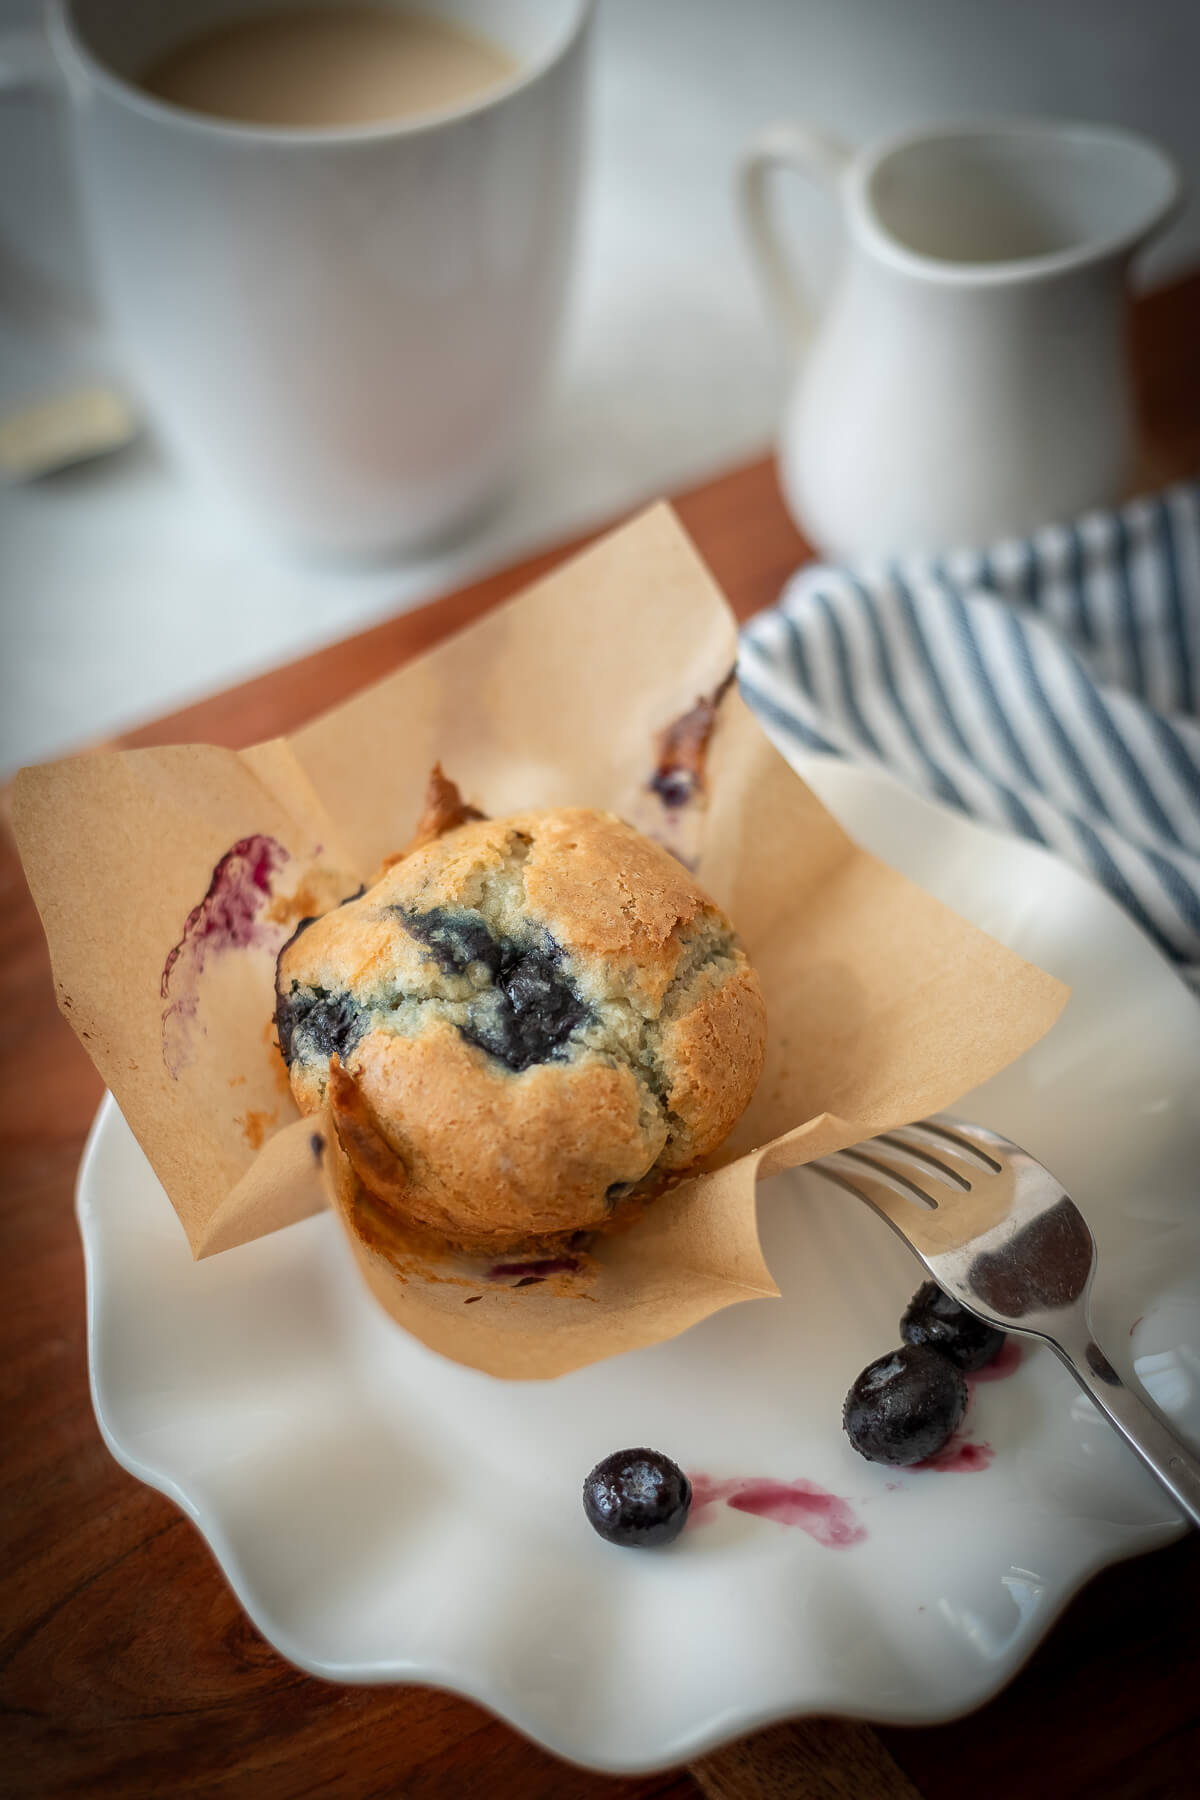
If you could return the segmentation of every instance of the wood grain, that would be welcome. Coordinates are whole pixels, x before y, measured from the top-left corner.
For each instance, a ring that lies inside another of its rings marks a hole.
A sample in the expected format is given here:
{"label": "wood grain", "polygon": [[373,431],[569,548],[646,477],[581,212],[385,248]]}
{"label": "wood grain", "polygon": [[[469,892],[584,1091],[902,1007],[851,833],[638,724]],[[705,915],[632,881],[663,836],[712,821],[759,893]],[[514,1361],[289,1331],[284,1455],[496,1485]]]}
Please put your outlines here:
{"label": "wood grain", "polygon": [[[1191,1539],[1097,1579],[1006,1693],[969,1719],[935,1729],[878,1731],[820,1721],[778,1728],[681,1772],[614,1782],[560,1764],[466,1702],[424,1689],[344,1689],[315,1681],[285,1665],[246,1622],[196,1533],[167,1500],[130,1479],[103,1449],[88,1401],[82,1261],[71,1208],[74,1174],[101,1083],[54,1007],[44,943],[9,841],[0,841],[0,1253],[0,1394],[4,1423],[0,1499],[0,1792],[22,1797],[208,1795],[222,1800],[405,1796],[408,1800],[695,1799],[700,1791],[729,1800],[855,1795],[855,1800],[896,1800],[915,1791],[931,1800],[1182,1800],[1195,1792],[1200,1758],[1200,1540]],[[287,730],[475,617],[560,559],[565,546],[127,736],[128,744],[199,740],[236,745]],[[804,553],[765,460],[680,495],[679,512],[742,617],[770,602]],[[1163,479],[1200,467],[1200,276],[1140,303],[1133,326],[1149,470]]]}
{"label": "wood grain", "polygon": [[888,1753],[877,1733],[868,1726],[848,1721],[822,1718],[784,1724],[730,1745],[691,1766],[694,1779],[707,1800],[786,1800],[787,1796],[803,1796],[803,1800],[921,1800],[921,1796]]}

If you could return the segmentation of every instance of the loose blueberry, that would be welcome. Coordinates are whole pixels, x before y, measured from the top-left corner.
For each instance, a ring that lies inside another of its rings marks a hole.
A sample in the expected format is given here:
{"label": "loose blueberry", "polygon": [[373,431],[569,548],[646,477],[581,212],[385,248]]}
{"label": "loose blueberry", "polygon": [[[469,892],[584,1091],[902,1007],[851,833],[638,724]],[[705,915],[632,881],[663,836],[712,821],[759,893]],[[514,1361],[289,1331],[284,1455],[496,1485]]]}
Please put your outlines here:
{"label": "loose blueberry", "polygon": [[901,1336],[909,1344],[930,1349],[947,1358],[964,1373],[976,1372],[995,1359],[1005,1342],[1005,1334],[978,1318],[941,1290],[935,1282],[929,1280],[917,1290],[903,1316],[900,1325]]}
{"label": "loose blueberry", "polygon": [[906,1344],[869,1364],[857,1378],[846,1397],[842,1424],[854,1448],[867,1459],[896,1466],[911,1466],[939,1453],[962,1420],[967,1400],[967,1388],[961,1372],[946,1358],[929,1349]]}
{"label": "loose blueberry", "polygon": [[608,1542],[625,1547],[649,1547],[670,1543],[680,1534],[687,1520],[693,1492],[687,1476],[670,1458],[646,1448],[634,1448],[614,1453],[593,1467],[583,1486],[583,1506],[588,1519],[596,1532]]}

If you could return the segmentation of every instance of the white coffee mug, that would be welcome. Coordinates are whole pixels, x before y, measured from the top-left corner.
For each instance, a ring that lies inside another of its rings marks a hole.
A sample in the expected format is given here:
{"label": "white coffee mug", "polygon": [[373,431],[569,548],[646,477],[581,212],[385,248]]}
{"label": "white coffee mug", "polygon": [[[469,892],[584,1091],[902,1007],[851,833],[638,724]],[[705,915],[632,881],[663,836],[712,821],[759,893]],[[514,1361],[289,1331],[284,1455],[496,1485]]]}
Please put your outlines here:
{"label": "white coffee mug", "polygon": [[165,103],[136,86],[138,75],[170,49],[218,23],[281,9],[277,0],[49,0],[50,57],[0,53],[0,87],[68,84],[83,205],[101,299],[129,372],[165,442],[185,467],[229,497],[274,538],[303,551],[358,556],[407,549],[445,534],[495,494],[530,433],[563,310],[578,203],[590,0],[421,0],[421,10],[490,39],[517,61],[514,77],[458,106],[381,125],[310,129],[239,124]]}

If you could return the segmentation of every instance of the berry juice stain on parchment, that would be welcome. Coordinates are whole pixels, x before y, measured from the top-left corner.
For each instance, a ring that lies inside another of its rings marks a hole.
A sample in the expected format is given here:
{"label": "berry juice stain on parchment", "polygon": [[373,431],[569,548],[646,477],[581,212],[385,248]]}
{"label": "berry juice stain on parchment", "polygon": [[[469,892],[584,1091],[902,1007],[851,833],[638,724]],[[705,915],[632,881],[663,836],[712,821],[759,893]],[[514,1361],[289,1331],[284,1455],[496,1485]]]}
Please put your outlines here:
{"label": "berry juice stain on parchment", "polygon": [[787,1483],[768,1478],[736,1478],[719,1480],[702,1473],[691,1474],[692,1498],[689,1525],[701,1524],[717,1504],[789,1527],[797,1527],[825,1549],[847,1549],[865,1540],[867,1533],[847,1501],[812,1482],[800,1479]]}
{"label": "berry juice stain on parchment", "polygon": [[670,723],[658,737],[656,767],[647,786],[670,811],[678,811],[704,794],[708,745],[714,729],[720,704],[736,679],[736,669],[731,669],[710,696],[699,696],[693,707]]}
{"label": "berry juice stain on parchment", "polygon": [[274,877],[289,859],[289,852],[274,838],[259,833],[238,841],[217,861],[205,897],[190,911],[180,938],[168,954],[161,974],[160,995],[166,1001],[161,1028],[163,1061],[173,1080],[191,1060],[194,1031],[204,1029],[197,1023],[200,978],[208,961],[229,951],[254,947],[277,948],[281,927],[259,918],[271,897]]}
{"label": "berry juice stain on parchment", "polygon": [[560,1256],[524,1261],[496,1262],[486,1270],[486,1278],[491,1281],[499,1281],[516,1277],[523,1282],[539,1281],[556,1274],[578,1272],[582,1265],[579,1257]]}
{"label": "berry juice stain on parchment", "polygon": [[670,851],[687,868],[694,869],[699,859],[701,824],[707,784],[706,767],[709,744],[717,722],[720,704],[736,680],[736,669],[731,669],[709,696],[699,696],[692,707],[669,723],[655,738],[655,767],[634,808],[633,823],[645,834]]}

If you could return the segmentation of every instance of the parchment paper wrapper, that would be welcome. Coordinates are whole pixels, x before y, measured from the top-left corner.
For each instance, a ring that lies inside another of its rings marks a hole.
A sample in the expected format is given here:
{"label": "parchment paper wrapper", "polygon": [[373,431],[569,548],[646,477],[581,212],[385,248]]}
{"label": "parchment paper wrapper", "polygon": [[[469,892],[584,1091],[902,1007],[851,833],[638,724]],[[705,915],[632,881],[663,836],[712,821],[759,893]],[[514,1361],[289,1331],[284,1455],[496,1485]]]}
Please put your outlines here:
{"label": "parchment paper wrapper", "polygon": [[18,842],[51,948],[58,997],[162,1181],[197,1257],[224,1250],[304,1217],[326,1203],[328,1120],[298,1118],[272,1029],[274,955],[299,918],[347,896],[411,835],[431,765],[439,759],[469,799],[491,814],[562,803],[610,809],[672,844],[732,918],[761,974],[769,1015],[768,1064],[748,1111],[710,1168],[652,1203],[636,1225],[597,1243],[579,1271],[524,1279],[510,1265],[491,1270],[405,1260],[402,1274],[347,1230],[367,1284],[402,1326],[445,1355],[503,1377],[545,1377],[676,1334],[725,1304],[777,1293],[759,1247],[754,1213],[757,1179],[948,1106],[1041,1038],[1063,1006],[1067,991],[857,848],[768,742],[734,690],[722,700],[708,754],[705,797],[672,812],[647,788],[658,733],[725,678],[736,658],[735,620],[669,508],[656,506],[473,627],[295,734],[240,753],[200,746],[85,756],[20,774],[13,804]]}

